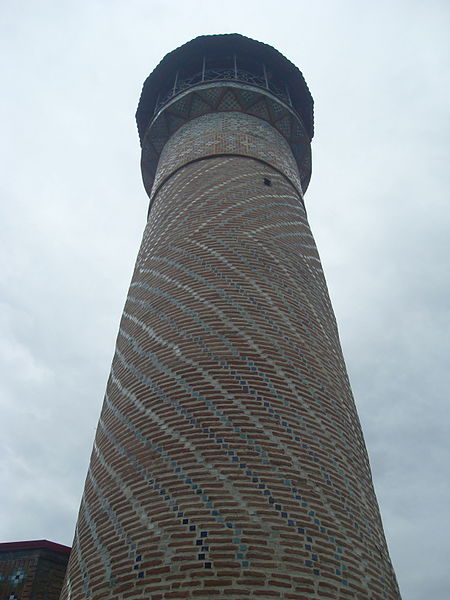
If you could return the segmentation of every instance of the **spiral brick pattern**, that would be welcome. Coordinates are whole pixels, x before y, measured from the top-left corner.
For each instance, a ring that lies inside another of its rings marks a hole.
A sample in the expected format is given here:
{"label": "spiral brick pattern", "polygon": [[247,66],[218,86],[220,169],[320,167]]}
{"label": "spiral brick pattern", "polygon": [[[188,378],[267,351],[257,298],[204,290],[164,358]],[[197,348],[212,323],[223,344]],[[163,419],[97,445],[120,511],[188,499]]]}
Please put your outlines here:
{"label": "spiral brick pattern", "polygon": [[270,123],[243,112],[232,111],[203,115],[180,126],[165,145],[155,177],[150,213],[121,321],[115,353],[89,469],[62,600],[213,599],[320,599],[399,600],[400,596],[389,558],[362,435],[344,364],[335,321],[317,250],[307,221],[295,160],[285,139]]}
{"label": "spiral brick pattern", "polygon": [[[180,168],[164,183],[153,203],[124,312],[79,519],[66,597],[189,598],[251,597],[264,598],[395,598],[397,593],[386,550],[361,432],[347,379],[335,323],[319,259],[298,192],[281,172],[253,157],[218,157],[193,162]],[[207,137],[217,125],[210,114],[203,124]],[[198,137],[202,123],[187,124]],[[173,161],[178,157],[175,135]],[[240,121],[254,118],[238,115]]]}
{"label": "spiral brick pattern", "polygon": [[[286,139],[270,125],[262,120],[253,116],[237,112],[220,112],[222,113],[209,114],[193,120],[178,130],[176,135],[172,136],[165,145],[161,153],[158,170],[154,181],[150,200],[157,193],[162,182],[176,170],[182,166],[197,159],[220,154],[227,154],[252,156],[276,168],[293,184],[299,193],[303,195],[298,169],[296,163]],[[142,168],[146,168],[145,161]]]}

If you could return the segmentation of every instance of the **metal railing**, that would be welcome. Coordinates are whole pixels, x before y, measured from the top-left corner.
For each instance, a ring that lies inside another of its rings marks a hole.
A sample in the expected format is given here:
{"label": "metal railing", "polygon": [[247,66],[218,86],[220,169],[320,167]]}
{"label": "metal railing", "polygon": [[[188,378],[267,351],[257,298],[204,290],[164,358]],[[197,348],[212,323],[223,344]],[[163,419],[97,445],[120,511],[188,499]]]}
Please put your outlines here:
{"label": "metal railing", "polygon": [[188,88],[207,82],[224,81],[237,81],[246,83],[269,91],[285,103],[292,107],[292,103],[287,84],[283,87],[278,83],[276,83],[269,77],[264,64],[261,65],[261,74],[244,69],[238,67],[234,57],[234,66],[228,67],[213,67],[206,68],[204,58],[202,70],[181,78],[180,79],[178,70],[175,74],[173,85],[163,93],[158,95],[155,105],[154,111],[154,115],[171,99]]}

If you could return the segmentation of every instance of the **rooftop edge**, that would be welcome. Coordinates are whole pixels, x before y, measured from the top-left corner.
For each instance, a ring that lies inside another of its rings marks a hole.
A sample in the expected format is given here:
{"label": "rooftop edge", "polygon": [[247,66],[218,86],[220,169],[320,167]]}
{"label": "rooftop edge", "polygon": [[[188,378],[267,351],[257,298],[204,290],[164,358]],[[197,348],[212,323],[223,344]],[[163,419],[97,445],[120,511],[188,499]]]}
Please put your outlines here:
{"label": "rooftop edge", "polygon": [[19,550],[38,549],[45,549],[53,551],[62,554],[70,554],[71,548],[67,546],[57,543],[46,540],[29,540],[31,541],[26,541],[8,542],[0,543],[0,552],[9,551]]}
{"label": "rooftop edge", "polygon": [[136,114],[136,118],[139,135],[141,142],[153,117],[154,109],[157,103],[160,90],[167,87],[168,78],[184,64],[192,63],[196,61],[200,63],[204,56],[218,56],[233,53],[240,53],[248,57],[256,59],[266,65],[267,69],[276,72],[278,78],[283,80],[289,85],[293,108],[298,114],[302,120],[308,135],[311,140],[314,134],[313,99],[303,76],[299,69],[276,49],[270,46],[239,34],[204,35],[193,39],[166,55],[147,78],[144,83]]}

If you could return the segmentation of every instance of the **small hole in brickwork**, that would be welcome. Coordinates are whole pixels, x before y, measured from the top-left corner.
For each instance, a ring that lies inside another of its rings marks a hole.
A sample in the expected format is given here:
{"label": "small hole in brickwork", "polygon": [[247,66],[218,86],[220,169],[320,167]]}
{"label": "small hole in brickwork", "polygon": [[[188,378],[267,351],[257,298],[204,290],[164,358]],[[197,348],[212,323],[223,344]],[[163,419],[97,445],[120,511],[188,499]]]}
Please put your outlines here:
{"label": "small hole in brickwork", "polygon": [[265,178],[263,179],[264,185],[269,186],[273,185],[272,184],[272,183],[271,179],[267,178]]}

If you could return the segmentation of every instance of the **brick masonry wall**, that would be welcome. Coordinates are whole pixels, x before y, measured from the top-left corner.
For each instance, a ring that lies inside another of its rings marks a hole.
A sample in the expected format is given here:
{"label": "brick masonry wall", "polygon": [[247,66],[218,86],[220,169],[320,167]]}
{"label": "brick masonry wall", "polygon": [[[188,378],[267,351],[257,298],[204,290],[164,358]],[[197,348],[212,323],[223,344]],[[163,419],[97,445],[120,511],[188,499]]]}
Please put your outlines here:
{"label": "brick masonry wall", "polygon": [[151,195],[151,201],[157,192],[162,182],[178,168],[196,159],[219,154],[228,154],[252,156],[264,161],[273,166],[286,176],[302,196],[302,190],[298,168],[288,143],[284,137],[267,122],[251,115],[233,111],[205,115],[193,120],[179,129],[168,141],[162,151]]}
{"label": "brick masonry wall", "polygon": [[58,600],[62,586],[68,560],[68,555],[41,548],[0,551],[0,600]]}
{"label": "brick masonry wall", "polygon": [[[120,326],[117,344],[93,451],[62,599],[232,599],[321,599],[396,600],[400,597],[387,551],[364,443],[342,356],[335,321],[319,258],[295,180],[288,174],[294,161],[269,125],[242,114],[229,116],[227,138],[224,115],[208,115],[180,128],[164,151],[156,178],[161,184],[155,194]],[[216,154],[200,160],[198,150],[192,150],[191,163],[186,149],[203,147],[213,138]],[[235,156],[229,153],[230,144],[236,144],[235,126],[239,122],[246,141]]]}

